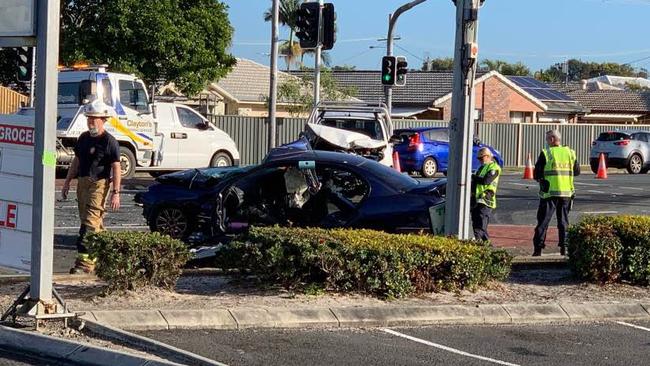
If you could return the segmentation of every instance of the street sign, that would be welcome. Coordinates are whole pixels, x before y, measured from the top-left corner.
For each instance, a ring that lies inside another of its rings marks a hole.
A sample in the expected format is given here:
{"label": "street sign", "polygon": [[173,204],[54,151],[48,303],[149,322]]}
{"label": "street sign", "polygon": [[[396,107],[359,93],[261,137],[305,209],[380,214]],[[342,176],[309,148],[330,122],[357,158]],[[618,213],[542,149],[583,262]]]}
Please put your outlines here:
{"label": "street sign", "polygon": [[0,126],[0,266],[22,271],[30,271],[31,261],[32,217],[32,208],[33,196],[32,192],[34,148],[35,136],[33,117],[25,116],[5,116]]}
{"label": "street sign", "polygon": [[36,0],[2,0],[0,3],[0,37],[36,37],[35,26],[35,18]]}

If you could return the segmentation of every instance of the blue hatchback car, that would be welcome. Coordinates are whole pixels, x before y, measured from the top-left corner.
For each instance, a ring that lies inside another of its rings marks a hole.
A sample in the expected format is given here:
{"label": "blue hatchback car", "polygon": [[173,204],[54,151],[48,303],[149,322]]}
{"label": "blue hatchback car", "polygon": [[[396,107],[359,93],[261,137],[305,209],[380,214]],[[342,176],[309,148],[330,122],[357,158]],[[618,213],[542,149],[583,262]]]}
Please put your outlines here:
{"label": "blue hatchback car", "polygon": [[[424,177],[429,178],[434,176],[438,172],[446,173],[448,168],[449,150],[449,136],[447,128],[429,127],[421,128],[403,129],[395,130],[394,135],[400,138],[401,142],[394,145],[394,150],[399,153],[401,171],[405,172],[418,172]],[[500,152],[492,147],[481,143],[478,139],[475,139],[473,146],[472,169],[475,172],[479,166],[479,160],[476,158],[478,150],[484,147],[488,147],[492,152],[497,163],[503,167],[503,161]]]}

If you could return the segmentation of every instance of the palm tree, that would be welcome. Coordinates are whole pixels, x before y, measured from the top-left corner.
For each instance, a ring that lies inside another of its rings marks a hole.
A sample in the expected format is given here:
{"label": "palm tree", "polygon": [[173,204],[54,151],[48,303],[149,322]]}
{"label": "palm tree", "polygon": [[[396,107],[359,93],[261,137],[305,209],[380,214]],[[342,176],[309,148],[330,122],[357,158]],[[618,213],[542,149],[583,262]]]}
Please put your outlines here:
{"label": "palm tree", "polygon": [[[297,27],[298,11],[304,0],[280,0],[279,9],[279,22],[283,25],[289,27],[290,31],[289,41],[280,46],[280,53],[286,58],[287,70],[289,72],[291,64],[296,63],[297,58],[302,57],[302,50],[298,44],[294,42],[294,38]],[[268,22],[272,21],[273,16],[272,9],[268,9],[264,14],[264,20]]]}

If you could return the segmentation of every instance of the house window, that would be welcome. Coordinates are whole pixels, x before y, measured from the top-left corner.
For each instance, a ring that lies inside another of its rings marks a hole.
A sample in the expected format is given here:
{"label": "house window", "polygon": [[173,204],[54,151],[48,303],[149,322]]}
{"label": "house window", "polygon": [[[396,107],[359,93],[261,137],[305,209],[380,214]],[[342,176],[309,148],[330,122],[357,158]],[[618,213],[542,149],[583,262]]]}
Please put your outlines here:
{"label": "house window", "polygon": [[533,123],[533,114],[534,113],[530,112],[511,111],[510,114],[510,122],[513,123]]}

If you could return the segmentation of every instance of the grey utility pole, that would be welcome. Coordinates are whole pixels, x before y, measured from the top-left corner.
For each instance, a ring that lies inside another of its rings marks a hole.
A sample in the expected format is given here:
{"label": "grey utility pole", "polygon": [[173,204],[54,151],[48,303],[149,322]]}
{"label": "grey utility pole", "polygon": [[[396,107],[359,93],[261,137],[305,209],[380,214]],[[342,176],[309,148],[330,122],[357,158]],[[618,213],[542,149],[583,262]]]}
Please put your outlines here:
{"label": "grey utility pole", "polygon": [[478,10],[482,0],[455,0],[457,12],[455,51],[453,75],[452,114],[449,126],[450,142],[449,163],[446,203],[445,233],[463,239],[469,239],[473,237],[470,231],[471,223],[470,210],[472,153],[474,130],[474,107],[475,103],[474,88],[474,82],[477,65],[478,46],[477,42],[478,20]]}
{"label": "grey utility pole", "polygon": [[[386,56],[393,56],[393,45],[394,37],[393,39],[394,29],[395,25],[400,15],[414,7],[426,1],[427,0],[415,0],[403,5],[396,10],[394,14],[389,14],[389,22],[387,38],[387,51]],[[389,116],[392,111],[392,86],[387,85],[385,88],[385,99]]]}
{"label": "grey utility pole", "polygon": [[277,123],[276,118],[277,96],[277,88],[278,68],[277,64],[278,54],[278,43],[279,5],[279,0],[273,0],[272,11],[272,28],[271,45],[270,78],[269,105],[268,145],[268,150],[272,149],[276,147],[276,129]]}
{"label": "grey utility pole", "polygon": [[315,50],[314,87],[314,108],[318,105],[320,101],[320,81],[321,65],[322,47],[323,29],[322,25],[323,21],[323,10],[324,0],[317,0],[320,6],[319,11],[319,20],[318,24],[319,28],[318,33],[318,41],[317,46]]}

